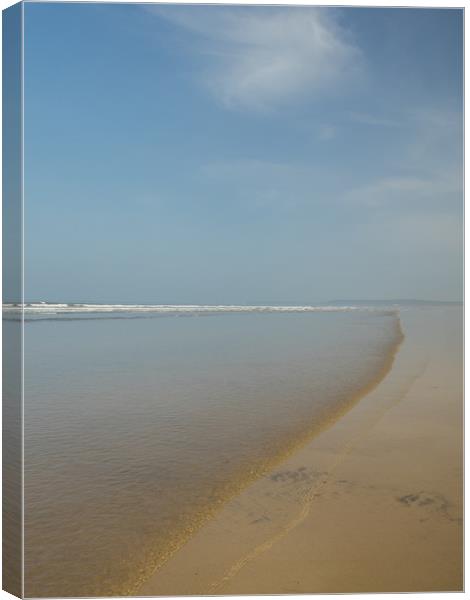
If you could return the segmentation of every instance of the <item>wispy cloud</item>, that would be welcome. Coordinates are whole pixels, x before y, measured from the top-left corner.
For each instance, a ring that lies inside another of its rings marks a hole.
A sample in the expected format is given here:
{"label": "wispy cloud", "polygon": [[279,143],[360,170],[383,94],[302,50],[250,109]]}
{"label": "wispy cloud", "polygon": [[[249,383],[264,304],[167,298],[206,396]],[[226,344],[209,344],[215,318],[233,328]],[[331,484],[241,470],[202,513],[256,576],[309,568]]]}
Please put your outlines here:
{"label": "wispy cloud", "polygon": [[257,208],[268,207],[272,210],[284,211],[293,209],[303,204],[309,194],[305,192],[311,185],[315,172],[312,168],[305,165],[261,160],[257,159],[239,159],[241,160],[218,161],[201,165],[199,172],[199,182],[209,186],[213,189],[220,188],[222,199],[228,186],[231,191],[231,197],[247,206]]}
{"label": "wispy cloud", "polygon": [[385,177],[345,193],[344,199],[349,202],[371,208],[394,206],[416,206],[425,201],[427,210],[433,202],[442,208],[448,208],[448,200],[450,196],[459,202],[462,192],[461,183],[458,173],[452,172],[443,172],[424,178],[410,176],[406,177],[398,176]]}
{"label": "wispy cloud", "polygon": [[407,159],[410,165],[417,166],[426,166],[426,168],[435,172],[440,170],[445,166],[451,167],[458,171],[462,171],[463,163],[463,117],[460,111],[429,109],[423,108],[410,116],[416,131],[414,142],[409,147],[407,154]]}
{"label": "wispy cloud", "polygon": [[205,57],[199,74],[203,83],[219,103],[228,109],[271,110],[288,104],[301,98],[310,97],[330,91],[347,79],[353,78],[360,70],[362,55],[348,33],[340,25],[332,12],[323,8],[292,8],[288,10],[276,8],[210,7],[190,7],[166,8],[148,9],[193,34],[194,50]]}
{"label": "wispy cloud", "polygon": [[454,213],[460,209],[463,196],[462,141],[461,137],[462,119],[458,112],[447,110],[430,109],[423,106],[419,111],[406,110],[394,121],[370,118],[358,119],[366,124],[376,124],[381,126],[401,128],[402,141],[400,145],[401,155],[395,159],[393,166],[384,169],[381,177],[375,176],[347,192],[344,197],[347,202],[357,205],[372,208],[385,207],[395,207],[404,212],[411,208],[415,210],[421,206],[423,213],[435,209],[441,214],[446,211]]}
{"label": "wispy cloud", "polygon": [[403,121],[392,119],[385,117],[367,113],[349,112],[349,118],[353,121],[362,124],[371,126],[386,127],[399,127],[403,125]]}
{"label": "wispy cloud", "polygon": [[335,138],[337,133],[337,132],[336,128],[330,125],[325,124],[319,127],[317,133],[317,139],[321,141],[329,141]]}

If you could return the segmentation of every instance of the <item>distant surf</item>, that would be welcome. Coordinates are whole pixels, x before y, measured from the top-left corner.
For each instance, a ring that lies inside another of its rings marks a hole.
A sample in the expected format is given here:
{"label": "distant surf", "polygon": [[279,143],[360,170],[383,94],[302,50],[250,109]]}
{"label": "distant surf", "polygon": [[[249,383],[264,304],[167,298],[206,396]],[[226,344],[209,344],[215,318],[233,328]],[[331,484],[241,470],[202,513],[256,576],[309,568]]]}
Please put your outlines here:
{"label": "distant surf", "polygon": [[[24,314],[25,320],[29,317],[57,317],[96,315],[113,315],[117,316],[136,315],[191,315],[225,313],[302,313],[335,312],[370,311],[384,313],[385,306],[378,307],[363,305],[356,306],[346,304],[342,305],[330,304],[308,305],[215,305],[181,304],[113,304],[32,302],[23,304],[7,303],[2,306],[6,317],[10,315],[16,317]],[[389,310],[396,311],[396,307],[389,307]]]}

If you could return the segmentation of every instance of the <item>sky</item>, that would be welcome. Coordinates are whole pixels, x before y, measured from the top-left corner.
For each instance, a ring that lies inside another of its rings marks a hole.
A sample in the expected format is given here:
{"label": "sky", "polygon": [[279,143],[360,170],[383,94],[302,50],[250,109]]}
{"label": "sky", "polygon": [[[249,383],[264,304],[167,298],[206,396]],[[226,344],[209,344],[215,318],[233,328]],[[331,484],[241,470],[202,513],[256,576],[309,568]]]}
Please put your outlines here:
{"label": "sky", "polygon": [[27,301],[218,304],[243,303],[310,303],[336,299],[391,299],[460,300],[462,296],[463,235],[462,148],[462,10],[417,9],[25,3],[25,297]]}

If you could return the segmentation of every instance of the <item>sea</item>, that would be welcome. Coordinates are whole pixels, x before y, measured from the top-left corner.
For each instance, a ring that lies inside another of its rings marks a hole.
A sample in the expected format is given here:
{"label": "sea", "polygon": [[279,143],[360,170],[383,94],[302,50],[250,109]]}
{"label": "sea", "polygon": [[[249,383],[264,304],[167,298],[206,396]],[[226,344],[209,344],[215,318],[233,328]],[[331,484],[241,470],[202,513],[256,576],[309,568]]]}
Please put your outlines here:
{"label": "sea", "polygon": [[4,305],[4,331],[20,327],[24,317],[24,520],[25,596],[44,597],[131,595],[229,500],[351,409],[388,371],[403,336],[397,307],[360,305],[238,306],[110,305],[31,303],[23,307]]}

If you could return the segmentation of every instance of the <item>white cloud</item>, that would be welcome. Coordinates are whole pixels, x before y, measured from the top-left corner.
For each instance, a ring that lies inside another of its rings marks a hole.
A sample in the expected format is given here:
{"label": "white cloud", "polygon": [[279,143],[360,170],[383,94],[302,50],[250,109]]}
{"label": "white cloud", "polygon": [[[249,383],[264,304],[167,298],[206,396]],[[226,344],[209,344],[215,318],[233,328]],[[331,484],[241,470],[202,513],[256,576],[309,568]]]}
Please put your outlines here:
{"label": "white cloud", "polygon": [[195,7],[149,9],[194,34],[195,48],[205,59],[200,75],[204,84],[224,107],[234,109],[269,110],[287,105],[292,101],[324,93],[358,73],[361,61],[361,52],[327,9],[319,8]]}
{"label": "white cloud", "polygon": [[463,158],[463,117],[460,111],[422,109],[411,114],[411,121],[416,129],[415,138],[408,148],[407,157],[408,163],[416,167],[425,166],[433,171],[440,170],[445,166],[461,171]]}
{"label": "white cloud", "polygon": [[220,180],[226,182],[232,180],[236,181],[257,179],[268,181],[276,177],[297,177],[304,172],[305,168],[301,165],[255,159],[236,159],[232,160],[224,160],[203,164],[200,169],[201,175],[211,181]]}
{"label": "white cloud", "polygon": [[415,205],[424,201],[428,211],[430,203],[434,202],[441,206],[447,203],[449,196],[453,196],[458,201],[462,193],[461,184],[458,174],[451,172],[443,172],[427,178],[413,177],[385,177],[352,190],[345,194],[345,200],[364,207],[375,208],[380,206],[407,205]]}
{"label": "white cloud", "polygon": [[[243,202],[246,206],[263,207],[284,211],[293,209],[303,204],[310,194],[305,191],[311,189],[312,179],[315,175],[315,170],[305,165],[252,159],[222,160],[201,165],[199,172],[200,181],[212,187],[218,187],[222,190],[231,189],[231,198],[236,197],[238,202]],[[224,198],[226,194],[222,194],[221,198]]]}
{"label": "white cloud", "polygon": [[[396,207],[405,212],[408,206],[414,210],[421,206],[423,214],[436,209],[440,215],[446,211],[453,213],[460,208],[463,197],[462,153],[461,140],[462,117],[455,112],[422,107],[419,111],[404,111],[401,118],[396,124],[402,123],[402,131],[407,135],[401,145],[401,157],[395,160],[391,166],[395,172],[372,178],[363,184],[348,191],[343,198],[349,203],[370,208],[387,207]],[[365,123],[374,124],[374,119],[363,119]],[[386,125],[387,120],[376,123]],[[384,137],[384,148],[388,141]]]}
{"label": "white cloud", "polygon": [[335,138],[337,133],[336,128],[330,125],[322,125],[318,130],[317,135],[317,139],[321,141],[327,141],[331,140]]}
{"label": "white cloud", "polygon": [[381,116],[366,113],[350,112],[348,117],[353,121],[362,124],[366,125],[382,127],[399,127],[403,125],[400,121]]}

